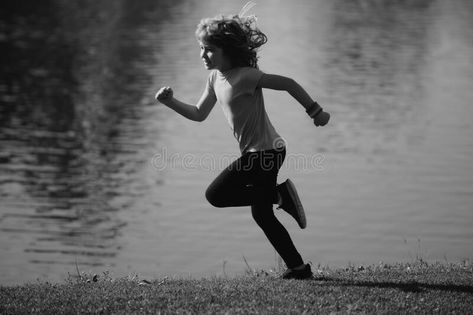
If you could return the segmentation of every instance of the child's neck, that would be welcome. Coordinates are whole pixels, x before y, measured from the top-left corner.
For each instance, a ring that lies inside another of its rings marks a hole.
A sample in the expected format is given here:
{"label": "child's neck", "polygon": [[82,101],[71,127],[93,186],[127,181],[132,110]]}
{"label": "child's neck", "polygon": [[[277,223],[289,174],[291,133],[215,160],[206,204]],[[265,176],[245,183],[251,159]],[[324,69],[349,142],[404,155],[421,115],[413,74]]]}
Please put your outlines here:
{"label": "child's neck", "polygon": [[222,62],[222,63],[218,70],[222,73],[228,72],[229,71],[237,67],[230,61],[230,60],[226,58],[224,62]]}
{"label": "child's neck", "polygon": [[227,66],[220,67],[220,69],[217,69],[222,73],[224,73],[229,71],[235,68],[237,68],[231,65],[229,65]]}

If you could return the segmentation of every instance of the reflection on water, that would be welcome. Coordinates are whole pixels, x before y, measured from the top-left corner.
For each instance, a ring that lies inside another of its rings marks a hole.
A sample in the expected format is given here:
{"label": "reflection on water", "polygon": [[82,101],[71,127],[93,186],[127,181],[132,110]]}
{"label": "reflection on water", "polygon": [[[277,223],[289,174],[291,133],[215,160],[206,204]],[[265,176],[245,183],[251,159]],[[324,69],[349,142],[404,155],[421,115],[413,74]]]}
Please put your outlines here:
{"label": "reflection on water", "polygon": [[[157,152],[218,156],[238,149],[217,106],[204,124],[188,122],[162,106],[150,106],[155,89],[164,83],[172,86],[182,101],[197,101],[207,75],[200,62],[193,32],[200,18],[222,12],[238,12],[242,3],[231,1],[83,1],[79,3],[49,0],[38,3],[2,3],[0,25],[1,65],[0,94],[0,278],[3,283],[19,283],[41,277],[58,280],[79,268],[122,272],[136,272],[150,277],[165,273],[207,274],[220,272],[225,260],[227,272],[244,270],[243,254],[255,268],[271,266],[273,252],[245,209],[213,209],[204,201],[203,192],[216,173],[197,167],[189,169],[182,166],[156,171],[149,162]],[[301,233],[290,219],[280,215],[307,260],[335,265],[405,260],[419,255],[431,260],[471,258],[473,175],[471,168],[473,152],[471,93],[473,86],[473,40],[471,32],[473,7],[468,0],[442,1],[429,0],[388,2],[371,0],[345,1],[259,1],[255,10],[261,27],[270,39],[261,52],[261,70],[290,75],[313,93],[333,115],[332,126],[315,130],[292,99],[280,93],[266,91],[265,98],[272,121],[289,143],[288,154],[324,155],[324,171],[283,167],[281,177],[292,177],[299,188],[309,218],[309,228]],[[417,238],[425,249],[419,250]]]}
{"label": "reflection on water", "polygon": [[[327,182],[319,188],[327,191],[326,184],[338,185],[338,189],[329,188],[333,213],[323,220],[323,224],[344,231],[343,235],[327,231],[319,237],[330,235],[339,239],[323,248],[328,253],[336,242],[347,252],[353,261],[363,261],[374,253],[379,260],[397,260],[401,253],[412,258],[418,250],[414,245],[419,238],[426,249],[418,255],[434,260],[471,258],[471,250],[464,246],[473,237],[468,227],[472,222],[471,206],[473,187],[473,175],[469,167],[472,161],[471,123],[467,122],[473,115],[470,107],[473,72],[471,53],[471,33],[464,31],[471,27],[472,5],[462,1],[453,1],[448,4],[438,1],[399,2],[383,5],[376,1],[336,1],[332,10],[333,18],[329,28],[331,39],[325,47],[326,55],[323,71],[325,76],[324,88],[327,98],[335,105],[338,133],[329,138],[327,157],[334,169],[321,175]],[[341,238],[348,236],[353,240],[347,241]]]}
{"label": "reflection on water", "polygon": [[[1,24],[2,64],[0,118],[0,179],[2,250],[2,277],[14,282],[25,273],[32,279],[53,273],[49,264],[72,265],[113,265],[120,246],[116,239],[126,222],[118,217],[117,211],[124,209],[142,193],[127,187],[133,172],[145,158],[139,155],[145,144],[141,139],[144,130],[139,124],[142,87],[149,84],[149,77],[142,72],[143,63],[150,62],[150,54],[141,43],[140,27],[146,20],[144,14],[155,6],[154,2],[109,1],[82,3],[64,3],[56,1],[46,1],[39,3],[3,3]],[[64,268],[56,268],[64,274]]]}

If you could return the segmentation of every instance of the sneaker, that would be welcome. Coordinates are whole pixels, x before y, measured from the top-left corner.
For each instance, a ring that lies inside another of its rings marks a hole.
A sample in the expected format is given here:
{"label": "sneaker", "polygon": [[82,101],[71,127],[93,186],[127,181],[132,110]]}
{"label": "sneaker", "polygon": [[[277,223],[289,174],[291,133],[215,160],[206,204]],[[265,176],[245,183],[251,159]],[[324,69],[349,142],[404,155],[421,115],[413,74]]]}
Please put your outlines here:
{"label": "sneaker", "polygon": [[299,198],[295,187],[291,180],[287,179],[285,182],[277,186],[277,190],[281,197],[282,203],[278,207],[278,209],[283,209],[293,217],[297,222],[301,229],[304,229],[306,226],[306,219],[303,207]]}
{"label": "sneaker", "polygon": [[296,270],[290,269],[286,270],[282,276],[283,279],[293,279],[302,280],[312,278],[313,274],[311,270],[310,264],[306,264],[304,268],[300,270]]}

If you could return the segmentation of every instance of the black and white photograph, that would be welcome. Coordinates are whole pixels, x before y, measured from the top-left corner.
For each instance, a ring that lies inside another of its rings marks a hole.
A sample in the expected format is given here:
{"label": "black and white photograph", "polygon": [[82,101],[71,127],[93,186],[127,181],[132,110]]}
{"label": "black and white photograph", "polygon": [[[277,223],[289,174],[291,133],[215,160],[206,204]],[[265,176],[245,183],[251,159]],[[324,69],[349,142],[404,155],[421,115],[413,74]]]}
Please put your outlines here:
{"label": "black and white photograph", "polygon": [[473,304],[473,0],[1,0],[0,13],[0,314],[472,314]]}

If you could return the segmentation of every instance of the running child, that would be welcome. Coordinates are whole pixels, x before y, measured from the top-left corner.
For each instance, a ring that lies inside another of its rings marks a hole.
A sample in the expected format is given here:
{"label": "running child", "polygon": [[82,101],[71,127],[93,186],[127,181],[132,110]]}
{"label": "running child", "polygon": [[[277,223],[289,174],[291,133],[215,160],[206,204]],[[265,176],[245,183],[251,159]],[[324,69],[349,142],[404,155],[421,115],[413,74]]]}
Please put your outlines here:
{"label": "running child", "polygon": [[316,126],[325,126],[328,122],[331,116],[321,108],[297,82],[290,78],[280,75],[264,73],[258,67],[257,49],[267,42],[267,36],[257,28],[255,16],[246,16],[242,13],[234,16],[220,16],[201,20],[196,29],[196,37],[200,46],[200,55],[206,68],[210,71],[205,88],[200,99],[196,105],[185,104],[174,97],[171,87],[163,87],[156,93],[156,99],[160,102],[188,119],[201,122],[205,120],[216,103],[219,103],[238,142],[241,156],[222,171],[206,190],[206,198],[214,207],[229,207],[250,206],[252,215],[254,219],[285,263],[288,269],[282,276],[285,279],[305,279],[313,277],[310,265],[305,263],[292,241],[286,229],[274,215],[273,205],[277,205],[294,217],[301,228],[306,228],[306,220],[303,208],[294,185],[289,179],[278,185],[277,176],[286,154],[285,143],[271,123],[265,109],[262,88],[286,91],[298,102],[302,105]]}

